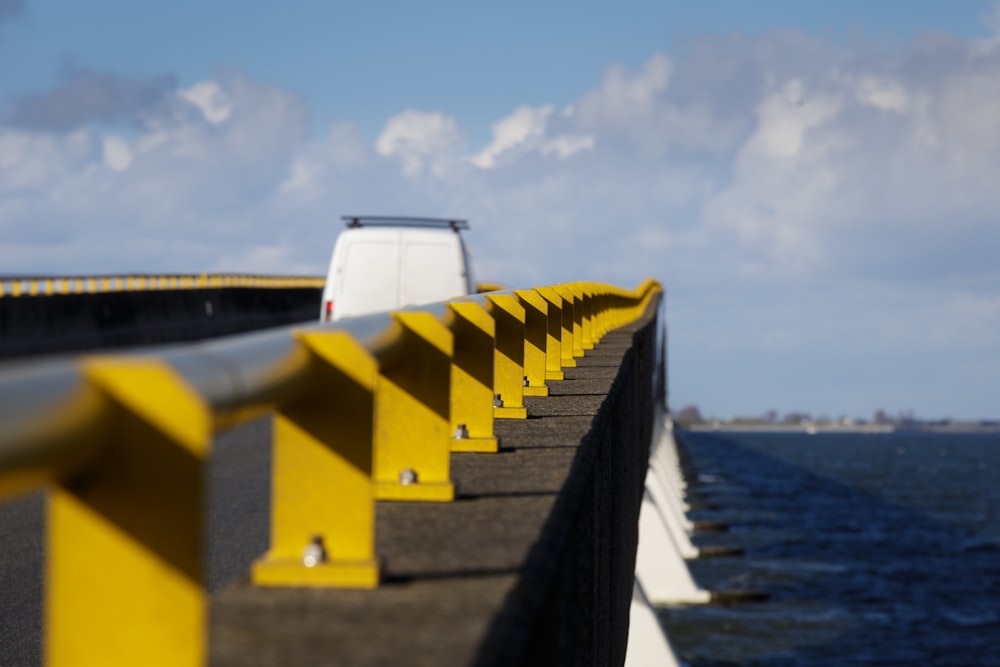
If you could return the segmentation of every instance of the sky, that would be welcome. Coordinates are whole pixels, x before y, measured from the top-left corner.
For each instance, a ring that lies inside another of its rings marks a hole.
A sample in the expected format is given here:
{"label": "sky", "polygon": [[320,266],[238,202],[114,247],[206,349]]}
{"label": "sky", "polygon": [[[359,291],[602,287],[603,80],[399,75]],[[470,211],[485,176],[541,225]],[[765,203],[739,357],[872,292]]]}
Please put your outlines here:
{"label": "sky", "polygon": [[209,0],[163,3],[0,0],[0,273],[39,275],[207,271],[323,275],[344,213],[467,217],[477,278],[522,287],[574,280],[597,280],[630,287],[652,276],[667,288],[671,404],[721,418],[777,412],[870,418],[877,409],[929,418],[1000,419],[1000,5],[991,0],[841,0],[835,3],[768,0],[573,2],[281,2]]}

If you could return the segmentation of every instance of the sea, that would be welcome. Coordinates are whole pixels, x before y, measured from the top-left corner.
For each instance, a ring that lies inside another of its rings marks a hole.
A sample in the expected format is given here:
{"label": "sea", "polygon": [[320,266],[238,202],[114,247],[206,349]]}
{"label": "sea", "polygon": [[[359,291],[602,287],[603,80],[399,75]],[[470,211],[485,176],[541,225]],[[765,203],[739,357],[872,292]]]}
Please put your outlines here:
{"label": "sea", "polygon": [[698,559],[689,563],[694,577],[704,589],[726,591],[760,591],[768,593],[766,601],[660,609],[659,616],[679,660],[693,666],[728,665],[778,666],[847,665],[1000,665],[1000,434],[903,432],[883,433],[716,432],[683,430],[676,433],[688,477],[692,519],[725,523],[726,532],[697,533],[695,543],[743,548],[743,556]]}

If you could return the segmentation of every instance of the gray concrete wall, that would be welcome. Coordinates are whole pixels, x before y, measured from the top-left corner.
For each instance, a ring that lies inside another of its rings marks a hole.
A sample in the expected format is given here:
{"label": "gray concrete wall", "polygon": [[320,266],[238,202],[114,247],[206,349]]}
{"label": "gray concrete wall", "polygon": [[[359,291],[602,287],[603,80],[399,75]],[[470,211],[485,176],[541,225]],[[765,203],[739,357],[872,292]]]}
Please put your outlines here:
{"label": "gray concrete wall", "polygon": [[5,358],[187,341],[318,319],[321,292],[319,288],[219,288],[111,292],[107,293],[9,297],[0,298],[0,358]]}
{"label": "gray concrete wall", "polygon": [[613,384],[595,415],[590,431],[582,438],[566,481],[533,549],[526,560],[518,585],[508,598],[481,649],[477,665],[619,665],[624,663],[638,534],[638,515],[647,467],[654,396],[655,319],[649,318],[632,329],[631,341],[622,336],[608,341],[589,354],[587,365],[570,374],[579,382],[581,373],[598,377],[615,368]]}

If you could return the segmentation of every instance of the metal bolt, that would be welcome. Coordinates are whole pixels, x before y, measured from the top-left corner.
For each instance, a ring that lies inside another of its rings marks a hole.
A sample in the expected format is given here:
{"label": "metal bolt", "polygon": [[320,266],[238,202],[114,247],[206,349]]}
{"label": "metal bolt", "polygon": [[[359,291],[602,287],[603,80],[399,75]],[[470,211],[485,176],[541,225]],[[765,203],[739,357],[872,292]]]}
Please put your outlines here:
{"label": "metal bolt", "polygon": [[418,483],[418,476],[415,470],[408,468],[401,471],[399,475],[399,483],[404,486]]}
{"label": "metal bolt", "polygon": [[500,408],[504,407],[504,403],[502,399],[501,394],[497,393],[494,400],[493,407]]}
{"label": "metal bolt", "polygon": [[529,380],[527,376],[523,376],[523,381],[522,385],[526,387],[529,386]]}
{"label": "metal bolt", "polygon": [[323,544],[323,539],[321,535],[314,535],[309,543],[306,547],[303,553],[303,565],[306,567],[314,567],[319,564],[327,561],[328,557]]}
{"label": "metal bolt", "polygon": [[467,439],[469,438],[469,433],[465,423],[459,423],[456,428],[454,432],[454,439],[458,440]]}

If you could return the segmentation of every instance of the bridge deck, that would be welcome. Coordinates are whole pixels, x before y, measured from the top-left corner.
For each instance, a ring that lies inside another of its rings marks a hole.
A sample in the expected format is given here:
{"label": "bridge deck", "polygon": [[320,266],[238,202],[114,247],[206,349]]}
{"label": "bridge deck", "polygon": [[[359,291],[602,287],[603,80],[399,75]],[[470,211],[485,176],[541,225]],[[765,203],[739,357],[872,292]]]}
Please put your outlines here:
{"label": "bridge deck", "polygon": [[[631,328],[610,334],[573,369],[566,369],[566,381],[551,382],[551,397],[525,399],[531,416],[525,421],[496,421],[502,452],[490,455],[462,453],[452,454],[452,477],[457,482],[458,498],[451,504],[379,503],[377,509],[377,551],[383,560],[384,583],[377,591],[344,591],[254,588],[243,581],[229,587],[213,598],[211,629],[211,665],[339,664],[360,665],[449,665],[486,664],[514,647],[498,645],[490,624],[503,624],[521,600],[511,599],[503,615],[497,615],[504,606],[568,476],[575,456],[614,380],[631,340]],[[515,595],[526,595],[523,585]]]}
{"label": "bridge deck", "polygon": [[[504,624],[516,625],[518,608],[536,605],[543,591],[517,584],[530,550],[534,548],[588,432],[617,375],[638,324],[610,334],[574,368],[566,368],[566,380],[550,383],[552,397],[526,399],[531,417],[523,421],[496,421],[503,450],[498,454],[452,454],[452,469],[460,497],[451,504],[378,503],[377,546],[386,580],[376,591],[340,591],[297,589],[255,589],[245,582],[250,562],[268,547],[269,420],[263,419],[222,434],[216,439],[211,472],[208,587],[212,594],[209,662],[213,665],[337,664],[352,665],[449,665],[488,664],[520,649],[495,638],[519,634],[495,630]],[[43,547],[43,503],[39,493],[0,506],[0,531],[6,540],[0,552],[0,665],[37,665],[41,663],[41,599]]]}

